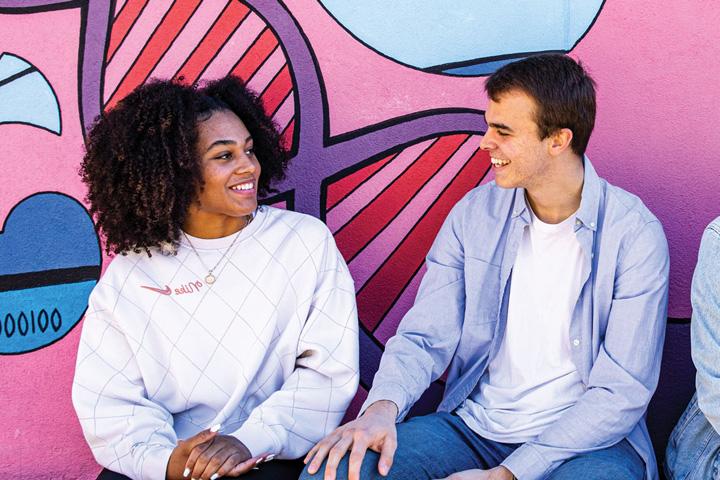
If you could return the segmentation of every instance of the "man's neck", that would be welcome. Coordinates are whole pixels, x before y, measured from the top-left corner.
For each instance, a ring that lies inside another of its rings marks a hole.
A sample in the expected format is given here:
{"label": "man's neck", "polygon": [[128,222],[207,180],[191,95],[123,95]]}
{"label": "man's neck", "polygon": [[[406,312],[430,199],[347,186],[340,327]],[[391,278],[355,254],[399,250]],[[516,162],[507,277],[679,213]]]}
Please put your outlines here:
{"label": "man's neck", "polygon": [[582,159],[574,155],[572,158],[557,159],[555,163],[556,167],[553,172],[535,187],[526,189],[526,197],[534,213],[542,222],[552,224],[560,223],[578,210],[580,205],[584,176],[584,165]]}

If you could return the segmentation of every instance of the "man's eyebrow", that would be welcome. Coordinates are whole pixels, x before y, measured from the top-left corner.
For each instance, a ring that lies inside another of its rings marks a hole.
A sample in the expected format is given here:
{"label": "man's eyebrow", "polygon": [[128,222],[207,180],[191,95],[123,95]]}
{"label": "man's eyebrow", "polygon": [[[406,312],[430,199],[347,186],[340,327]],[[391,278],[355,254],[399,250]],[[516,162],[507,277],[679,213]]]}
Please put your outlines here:
{"label": "man's eyebrow", "polygon": [[491,122],[492,123],[488,123],[488,126],[496,129],[510,131],[508,132],[513,132],[512,128],[504,124]]}

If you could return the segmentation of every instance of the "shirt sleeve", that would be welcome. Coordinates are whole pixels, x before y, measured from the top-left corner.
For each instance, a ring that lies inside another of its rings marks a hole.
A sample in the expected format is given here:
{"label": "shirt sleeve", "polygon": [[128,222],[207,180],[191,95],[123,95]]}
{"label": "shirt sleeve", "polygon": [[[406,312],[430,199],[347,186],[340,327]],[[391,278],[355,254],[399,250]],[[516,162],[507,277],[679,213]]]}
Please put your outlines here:
{"label": "shirt sleeve", "polygon": [[439,378],[448,367],[459,342],[465,310],[464,257],[462,243],[462,218],[467,200],[465,196],[453,209],[441,228],[426,258],[427,271],[423,278],[413,306],[402,319],[396,334],[387,342],[369,394],[361,409],[361,414],[372,404],[381,400],[390,400],[398,406],[397,422],[402,421],[412,406],[433,381]]}
{"label": "shirt sleeve", "polygon": [[91,294],[81,336],[72,391],[72,399],[85,437],[97,462],[104,467],[134,479],[165,480],[168,459],[178,441],[172,426],[173,419],[169,412],[148,398],[141,372],[125,332],[119,327],[114,309],[119,293],[113,286],[101,280]]}
{"label": "shirt sleeve", "polygon": [[518,479],[525,480],[544,478],[566,460],[580,454],[610,447],[625,438],[643,417],[656,386],[659,375],[666,323],[669,261],[667,243],[659,222],[654,221],[645,225],[619,259],[615,277],[613,298],[604,339],[600,344],[589,378],[587,389],[576,403],[534,440],[524,443],[502,462]]}
{"label": "shirt sleeve", "polygon": [[233,435],[241,441],[253,455],[272,454],[285,459],[298,458],[306,454],[309,449],[339,425],[349,404],[356,392],[359,381],[358,366],[359,349],[358,340],[358,324],[354,284],[344,261],[328,230],[325,240],[324,254],[318,264],[317,282],[312,298],[308,299],[311,304],[298,340],[294,370],[283,383],[282,387],[254,409],[246,421]]}
{"label": "shirt sleeve", "polygon": [[697,370],[696,383],[699,407],[716,432],[720,433],[720,363],[718,359],[720,355],[720,267],[720,224],[715,222],[706,229],[703,236],[698,257],[698,261],[693,278],[691,296],[693,311],[691,325],[692,359]]}

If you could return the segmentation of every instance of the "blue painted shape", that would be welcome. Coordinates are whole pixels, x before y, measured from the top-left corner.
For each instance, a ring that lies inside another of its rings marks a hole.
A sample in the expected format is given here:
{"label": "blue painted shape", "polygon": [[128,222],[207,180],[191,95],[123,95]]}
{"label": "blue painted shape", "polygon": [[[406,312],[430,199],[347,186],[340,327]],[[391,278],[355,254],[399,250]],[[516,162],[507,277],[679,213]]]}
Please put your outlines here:
{"label": "blue painted shape", "polygon": [[0,275],[16,274],[57,269],[100,265],[101,259],[97,235],[91,217],[82,205],[73,198],[57,193],[41,193],[29,197],[16,205],[6,219],[3,232],[0,236]]}
{"label": "blue painted shape", "polygon": [[9,81],[9,77],[33,67],[21,58],[4,52],[0,59],[3,63],[0,63],[0,124],[15,123],[26,124],[38,127],[60,135],[61,131],[61,114],[58,100],[51,86],[43,75],[36,69],[30,71],[26,74]]}
{"label": "blue painted shape", "polygon": [[87,307],[87,301],[96,281],[83,282],[42,287],[30,289],[0,292],[0,354],[17,354],[36,350],[55,342],[63,337],[78,323]]}
{"label": "blue painted shape", "polygon": [[495,61],[474,64],[461,67],[445,69],[442,73],[454,75],[469,76],[491,75],[491,74],[503,66],[526,57],[522,57],[520,58],[513,58]]}
{"label": "blue painted shape", "polygon": [[32,67],[32,65],[19,57],[8,53],[2,53],[0,56],[0,82],[13,75]]}
{"label": "blue painted shape", "polygon": [[[319,0],[337,21],[360,40],[382,54],[401,63],[422,69],[447,70],[455,66],[441,67],[450,64],[477,65],[486,59],[494,61],[503,56],[519,56],[525,53],[548,51],[570,51],[588,29],[602,7],[603,0],[588,0],[573,2],[565,0],[524,0],[513,2],[494,2],[487,0],[460,0],[453,2],[402,0],[364,0],[360,2],[349,2],[345,0]],[[477,75],[479,70],[468,69],[454,73],[465,75]]]}

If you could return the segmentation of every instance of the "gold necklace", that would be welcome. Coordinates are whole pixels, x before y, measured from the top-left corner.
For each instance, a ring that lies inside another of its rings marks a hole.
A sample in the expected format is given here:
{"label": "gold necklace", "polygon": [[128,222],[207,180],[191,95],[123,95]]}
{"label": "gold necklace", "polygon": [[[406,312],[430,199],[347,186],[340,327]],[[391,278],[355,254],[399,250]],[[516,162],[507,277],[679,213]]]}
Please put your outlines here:
{"label": "gold necklace", "polygon": [[223,253],[221,257],[218,261],[212,268],[208,269],[204,262],[187,235],[183,230],[182,232],[191,248],[204,268],[208,270],[208,272],[204,279],[207,284],[211,285],[216,282],[217,278],[213,273],[213,272],[219,265],[233,246],[243,230],[247,227],[254,217],[254,215],[247,215],[245,218],[245,224],[236,234],[228,248]]}

